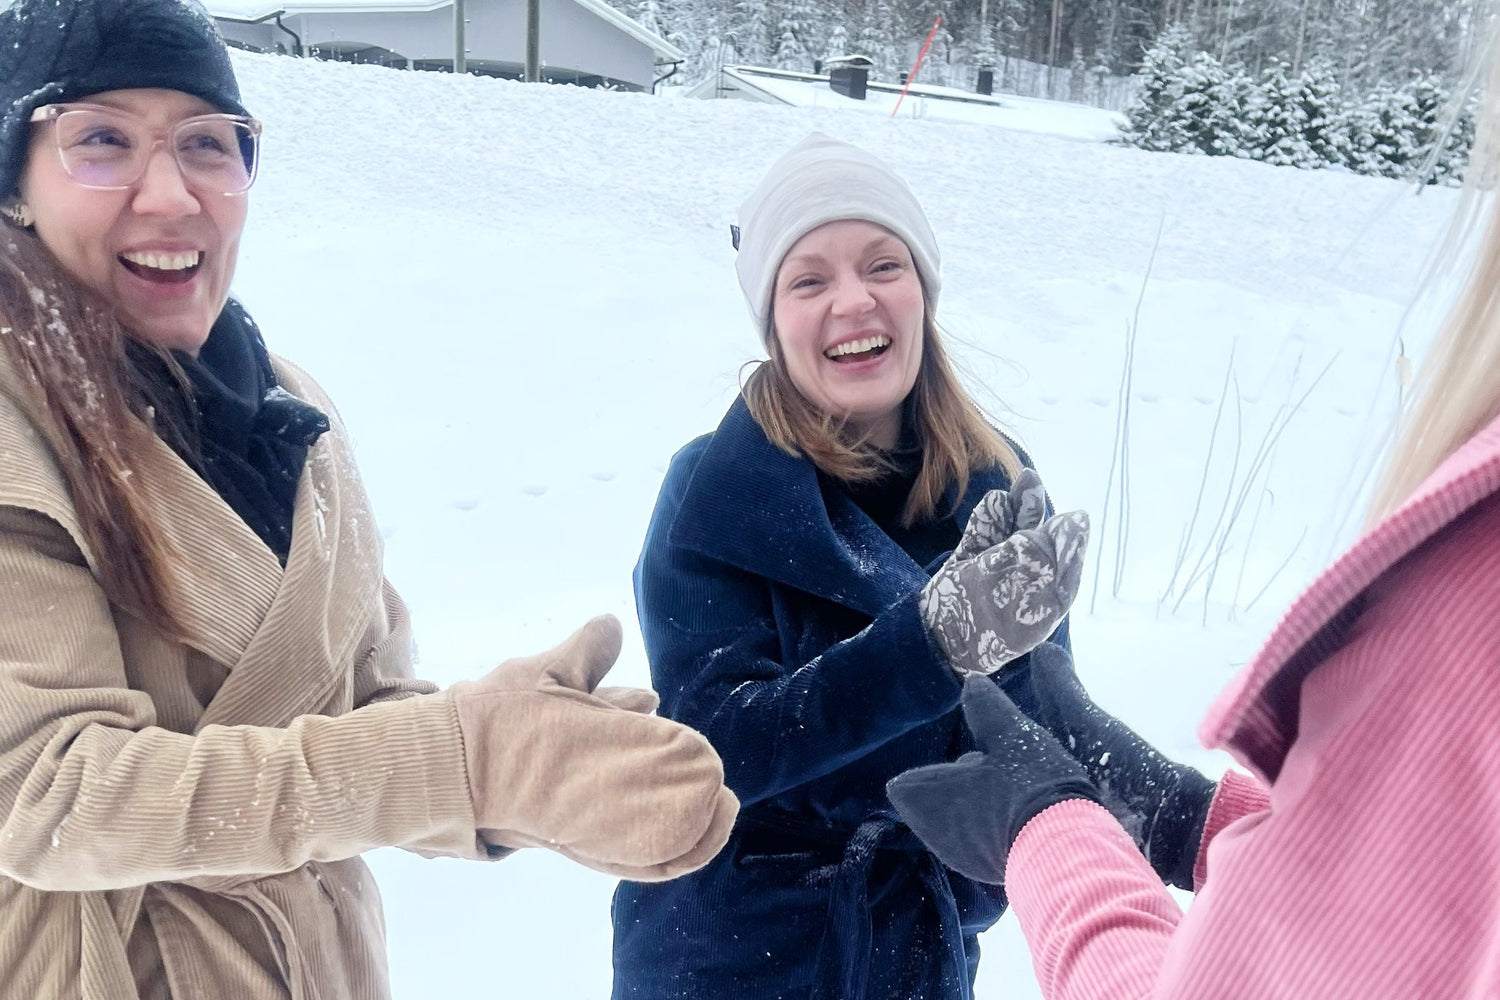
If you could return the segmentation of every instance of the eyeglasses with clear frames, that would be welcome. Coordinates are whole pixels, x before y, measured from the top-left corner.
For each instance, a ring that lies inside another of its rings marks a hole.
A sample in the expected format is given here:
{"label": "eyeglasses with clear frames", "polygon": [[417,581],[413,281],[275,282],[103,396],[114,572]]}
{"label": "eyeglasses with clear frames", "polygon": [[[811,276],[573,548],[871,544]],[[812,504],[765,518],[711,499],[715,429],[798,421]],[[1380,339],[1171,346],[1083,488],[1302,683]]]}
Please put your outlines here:
{"label": "eyeglasses with clear frames", "polygon": [[158,143],[166,143],[187,185],[201,190],[227,195],[243,194],[253,183],[257,172],[261,123],[252,117],[223,114],[200,115],[177,121],[162,133],[132,114],[102,105],[73,103],[46,105],[36,109],[29,120],[33,123],[51,123],[54,142],[64,171],[78,185],[91,189],[114,190],[129,188],[141,179]]}

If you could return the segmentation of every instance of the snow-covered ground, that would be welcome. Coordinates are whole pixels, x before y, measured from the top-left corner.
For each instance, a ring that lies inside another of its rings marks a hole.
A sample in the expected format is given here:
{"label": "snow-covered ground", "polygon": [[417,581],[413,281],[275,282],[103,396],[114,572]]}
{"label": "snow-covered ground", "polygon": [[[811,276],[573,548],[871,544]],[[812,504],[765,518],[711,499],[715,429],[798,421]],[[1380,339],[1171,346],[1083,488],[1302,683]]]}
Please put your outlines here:
{"label": "snow-covered ground", "polygon": [[[1080,671],[1099,699],[1171,753],[1217,773],[1227,760],[1198,748],[1194,730],[1206,704],[1357,521],[1358,448],[1383,434],[1398,392],[1394,350],[1405,303],[1456,196],[1352,175],[1273,168],[1243,161],[1154,154],[991,126],[724,102],[698,102],[235,54],[247,106],[266,121],[265,164],[255,191],[236,286],[273,345],[322,380],[350,426],[387,543],[387,571],[413,608],[424,674],[444,684],[554,644],[590,615],[610,610],[628,626],[616,683],[648,683],[628,579],[666,462],[678,446],[715,425],[758,347],[735,282],[728,224],[767,163],[815,128],[875,149],[907,177],[928,208],[945,254],[941,314],[978,393],[1030,447],[1057,502],[1095,515],[1094,549],[1107,553],[1093,610],[1093,560],[1073,626]],[[393,980],[400,1000],[461,996],[596,998],[608,995],[610,880],[534,850],[495,865],[426,860],[386,850],[371,856],[387,900]],[[1235,481],[1242,483],[1266,434],[1323,371],[1248,491],[1205,604],[1201,580],[1178,609],[1160,605],[1201,493],[1203,497],[1180,580],[1194,567]],[[1112,597],[1120,489],[1104,518],[1127,333],[1140,299],[1129,415],[1129,540],[1117,595]],[[999,1000],[1038,995],[1013,922],[1008,919],[986,936],[978,995]],[[1207,476],[1204,464],[1232,353],[1234,374]],[[1408,354],[1420,354],[1426,325],[1420,316],[1403,330]]]}

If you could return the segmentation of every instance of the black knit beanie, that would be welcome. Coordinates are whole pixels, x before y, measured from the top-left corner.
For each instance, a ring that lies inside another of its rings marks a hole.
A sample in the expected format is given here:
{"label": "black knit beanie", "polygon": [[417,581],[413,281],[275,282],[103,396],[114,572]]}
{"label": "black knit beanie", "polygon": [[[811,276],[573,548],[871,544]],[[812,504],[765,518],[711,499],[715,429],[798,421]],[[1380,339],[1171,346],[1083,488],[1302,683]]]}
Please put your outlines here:
{"label": "black knit beanie", "polygon": [[135,88],[160,88],[180,91],[201,98],[224,113],[246,114],[225,45],[210,15],[196,0],[17,0],[0,14],[0,201],[13,194],[26,154],[29,118],[37,106],[78,100],[104,91]]}

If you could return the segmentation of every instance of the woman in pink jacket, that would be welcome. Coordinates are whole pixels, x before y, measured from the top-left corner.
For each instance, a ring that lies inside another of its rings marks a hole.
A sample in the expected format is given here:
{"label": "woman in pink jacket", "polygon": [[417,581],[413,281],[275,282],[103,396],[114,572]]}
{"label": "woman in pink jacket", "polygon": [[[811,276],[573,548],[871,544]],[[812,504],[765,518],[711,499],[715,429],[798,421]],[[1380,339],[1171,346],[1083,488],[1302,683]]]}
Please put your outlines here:
{"label": "woman in pink jacket", "polygon": [[[1463,295],[1426,364],[1421,389],[1372,505],[1367,533],[1295,603],[1257,656],[1219,699],[1200,730],[1205,745],[1225,748],[1266,787],[1233,772],[1220,787],[1204,829],[1197,899],[1184,916],[1114,816],[1120,800],[1165,801],[1176,767],[1094,711],[1060,649],[1033,653],[1033,683],[1042,709],[1029,721],[992,684],[965,690],[965,715],[985,749],[958,761],[908,772],[891,782],[890,795],[908,822],[946,863],[1004,881],[1047,1000],[1158,998],[1361,1000],[1414,997],[1465,1000],[1500,997],[1500,215],[1491,204],[1483,221],[1484,242]],[[1480,175],[1500,123],[1498,59],[1474,159]]]}

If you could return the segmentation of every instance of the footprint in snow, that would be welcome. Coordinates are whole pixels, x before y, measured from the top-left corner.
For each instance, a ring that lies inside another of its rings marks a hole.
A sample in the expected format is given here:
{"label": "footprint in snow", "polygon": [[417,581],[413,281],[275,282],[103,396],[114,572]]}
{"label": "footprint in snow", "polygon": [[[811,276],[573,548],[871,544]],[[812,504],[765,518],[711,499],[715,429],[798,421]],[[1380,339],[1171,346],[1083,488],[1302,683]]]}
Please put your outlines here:
{"label": "footprint in snow", "polygon": [[548,487],[543,484],[530,484],[522,487],[521,492],[526,495],[538,497],[544,495],[547,491]]}
{"label": "footprint in snow", "polygon": [[603,472],[597,471],[590,474],[590,478],[599,482],[611,482],[615,477],[615,472]]}

